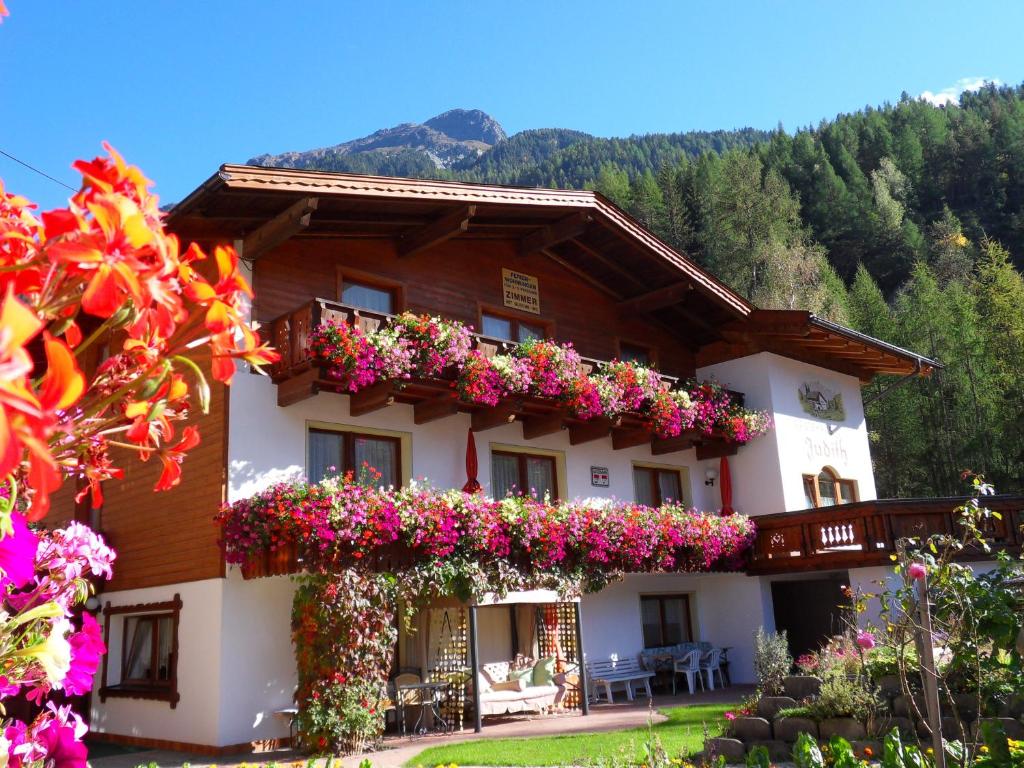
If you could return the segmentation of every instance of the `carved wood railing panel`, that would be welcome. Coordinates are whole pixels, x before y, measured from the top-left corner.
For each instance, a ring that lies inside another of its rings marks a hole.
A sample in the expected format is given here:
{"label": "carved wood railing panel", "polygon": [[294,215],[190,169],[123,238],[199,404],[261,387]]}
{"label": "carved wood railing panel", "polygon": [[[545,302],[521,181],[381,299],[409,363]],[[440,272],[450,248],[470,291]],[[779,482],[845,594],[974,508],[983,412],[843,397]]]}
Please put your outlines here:
{"label": "carved wood railing panel", "polygon": [[[954,509],[965,502],[965,498],[937,498],[935,499],[875,500],[797,512],[755,517],[757,536],[751,552],[750,573],[768,573],[888,564],[899,539],[924,539],[935,534],[955,534],[958,530]],[[999,514],[986,519],[982,527],[987,541],[993,549],[1019,550],[1024,542],[1021,527],[1024,523],[1024,496],[996,496],[981,500],[984,506]],[[984,559],[985,553],[978,549],[964,553],[967,558]]]}

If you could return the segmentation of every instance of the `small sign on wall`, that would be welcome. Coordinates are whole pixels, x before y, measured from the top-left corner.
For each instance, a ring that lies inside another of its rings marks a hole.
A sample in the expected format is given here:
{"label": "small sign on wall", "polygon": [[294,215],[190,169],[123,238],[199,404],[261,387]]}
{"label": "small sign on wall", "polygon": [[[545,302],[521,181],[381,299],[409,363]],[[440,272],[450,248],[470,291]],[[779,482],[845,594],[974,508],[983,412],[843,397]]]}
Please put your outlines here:
{"label": "small sign on wall", "polygon": [[503,304],[507,307],[535,314],[540,314],[539,290],[539,283],[536,277],[524,274],[507,268],[502,268]]}
{"label": "small sign on wall", "polygon": [[609,471],[608,467],[596,466],[591,466],[591,485],[597,487],[609,487],[610,482],[609,475]]}

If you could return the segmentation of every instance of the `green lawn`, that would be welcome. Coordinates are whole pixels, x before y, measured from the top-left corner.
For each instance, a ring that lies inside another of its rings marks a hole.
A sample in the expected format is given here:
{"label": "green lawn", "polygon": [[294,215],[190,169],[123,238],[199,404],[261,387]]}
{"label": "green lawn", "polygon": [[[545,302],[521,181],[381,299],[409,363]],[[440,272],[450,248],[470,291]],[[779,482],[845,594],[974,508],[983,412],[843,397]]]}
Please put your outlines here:
{"label": "green lawn", "polygon": [[[539,766],[580,765],[614,757],[641,759],[649,733],[647,726],[616,731],[572,734],[560,736],[502,739],[482,739],[429,748],[407,762],[408,766],[434,766],[454,763],[460,766]],[[724,712],[736,708],[737,704],[715,704],[658,709],[669,719],[654,724],[650,730],[661,742],[670,757],[685,757],[702,749],[705,722],[711,736],[718,735],[722,728]]]}

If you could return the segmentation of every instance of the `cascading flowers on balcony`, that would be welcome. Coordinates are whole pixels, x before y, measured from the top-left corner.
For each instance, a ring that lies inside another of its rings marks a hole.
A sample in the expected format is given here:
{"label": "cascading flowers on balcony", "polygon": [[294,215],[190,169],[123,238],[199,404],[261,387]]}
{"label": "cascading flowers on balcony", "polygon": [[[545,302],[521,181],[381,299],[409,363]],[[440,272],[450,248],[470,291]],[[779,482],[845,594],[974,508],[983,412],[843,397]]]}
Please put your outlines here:
{"label": "cascading flowers on balcony", "polygon": [[440,491],[417,485],[398,490],[371,488],[346,477],[328,479],[314,486],[303,482],[279,484],[251,497],[225,506],[218,515],[227,562],[239,564],[292,545],[309,571],[329,571],[385,555],[415,571],[430,573],[437,590],[478,594],[542,584],[571,592],[599,588],[624,572],[701,571],[732,569],[753,538],[754,524],[743,515],[719,516],[672,504],[654,508],[636,504],[598,500],[551,503],[525,496],[497,500],[458,491]]}
{"label": "cascading flowers on balcony", "polygon": [[689,382],[675,389],[653,369],[633,362],[617,360],[600,364],[598,370],[588,373],[581,359],[571,344],[559,344],[550,340],[531,340],[510,346],[509,352],[490,356],[472,348],[471,330],[460,323],[406,312],[377,331],[365,332],[356,326],[332,320],[319,325],[311,332],[308,350],[314,362],[323,366],[352,393],[382,381],[451,375],[453,387],[464,402],[493,406],[510,396],[527,395],[551,399],[564,405],[572,417],[585,421],[597,418],[616,419],[631,412],[648,421],[658,438],[675,438],[686,430],[697,429],[707,434],[719,433],[738,443],[746,443],[771,429],[771,421],[766,413],[748,410],[733,402],[727,390],[714,382]]}

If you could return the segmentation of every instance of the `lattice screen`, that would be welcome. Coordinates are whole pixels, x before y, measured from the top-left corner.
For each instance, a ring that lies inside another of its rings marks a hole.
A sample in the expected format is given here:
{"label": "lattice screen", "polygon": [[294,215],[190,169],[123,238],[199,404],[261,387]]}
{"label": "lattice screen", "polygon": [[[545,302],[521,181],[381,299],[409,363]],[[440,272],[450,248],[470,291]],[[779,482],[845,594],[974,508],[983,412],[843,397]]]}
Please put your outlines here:
{"label": "lattice screen", "polygon": [[467,610],[462,607],[444,608],[433,658],[433,664],[429,671],[430,680],[447,682],[441,709],[442,715],[452,730],[462,730],[465,706],[465,693],[468,670],[470,666],[467,624]]}
{"label": "lattice screen", "polygon": [[577,603],[558,603],[539,605],[537,609],[537,631],[539,654],[541,658],[554,656],[556,660],[556,672],[570,671],[577,674],[577,684],[569,686],[563,704],[566,709],[577,709],[581,706],[578,676],[581,672],[580,658],[575,627]]}

